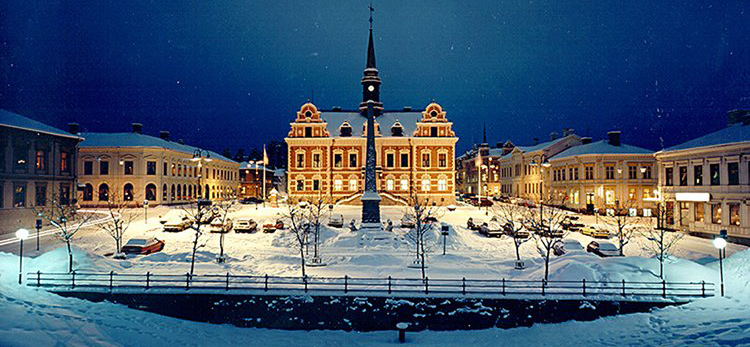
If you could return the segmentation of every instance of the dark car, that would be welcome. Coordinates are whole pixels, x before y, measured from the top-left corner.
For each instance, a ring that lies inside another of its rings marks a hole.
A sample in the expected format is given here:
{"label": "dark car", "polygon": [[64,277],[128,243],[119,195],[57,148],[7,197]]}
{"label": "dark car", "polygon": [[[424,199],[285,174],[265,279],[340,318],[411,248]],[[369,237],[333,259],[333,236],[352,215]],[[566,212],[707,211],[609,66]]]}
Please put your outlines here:
{"label": "dark car", "polygon": [[242,204],[257,204],[263,202],[263,200],[256,197],[246,197],[240,200],[241,205]]}
{"label": "dark car", "polygon": [[480,228],[482,224],[482,221],[477,220],[477,221],[470,217],[467,221],[467,228],[471,230],[478,231]]}
{"label": "dark car", "polygon": [[601,257],[613,257],[620,256],[619,250],[616,245],[608,241],[602,240],[594,241],[590,242],[586,248],[587,252],[593,253]]}
{"label": "dark car", "polygon": [[162,250],[165,245],[164,241],[153,238],[137,238],[135,239],[130,239],[121,249],[123,253],[130,254],[149,254],[157,252]]}

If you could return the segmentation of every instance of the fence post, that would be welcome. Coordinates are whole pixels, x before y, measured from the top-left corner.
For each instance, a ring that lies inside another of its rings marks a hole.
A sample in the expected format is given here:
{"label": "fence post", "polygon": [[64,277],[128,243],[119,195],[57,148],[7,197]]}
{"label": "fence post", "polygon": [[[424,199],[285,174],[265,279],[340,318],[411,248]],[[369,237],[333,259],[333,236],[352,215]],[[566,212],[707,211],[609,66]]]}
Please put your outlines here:
{"label": "fence post", "polygon": [[264,287],[264,291],[268,292],[268,274],[265,274]]}
{"label": "fence post", "polygon": [[622,279],[622,296],[625,297],[626,295],[626,290],[625,279]]}
{"label": "fence post", "polygon": [[151,271],[147,272],[146,277],[146,289],[147,291],[150,287],[150,272]]}
{"label": "fence post", "polygon": [[705,281],[701,281],[701,285],[702,297],[706,298],[705,287]]}
{"label": "fence post", "polygon": [[586,279],[584,279],[586,278],[582,279],[582,294],[585,298],[586,294]]}
{"label": "fence post", "polygon": [[113,277],[114,273],[112,270],[110,273],[109,284],[109,288],[111,292],[113,288]]}
{"label": "fence post", "polygon": [[391,294],[392,292],[392,277],[390,276],[388,276],[388,294]]}
{"label": "fence post", "polygon": [[348,293],[348,275],[345,275],[344,278],[344,292],[345,294]]}
{"label": "fence post", "polygon": [[464,276],[462,279],[462,294],[465,295],[466,293],[466,280]]}
{"label": "fence post", "polygon": [[186,290],[189,290],[190,284],[190,273],[186,273]]}
{"label": "fence post", "polygon": [[666,296],[666,284],[665,280],[662,280],[662,295],[664,299]]}
{"label": "fence post", "polygon": [[41,272],[39,271],[37,271],[37,287],[40,287],[40,282]]}
{"label": "fence post", "polygon": [[305,293],[309,292],[308,291],[308,285],[307,276],[305,276],[307,275],[303,276],[304,288]]}
{"label": "fence post", "polygon": [[506,282],[504,277],[502,280],[502,295],[505,296],[506,294]]}
{"label": "fence post", "polygon": [[428,294],[429,293],[428,284],[428,277],[425,277],[424,281],[425,287],[425,294]]}
{"label": "fence post", "polygon": [[229,272],[227,272],[226,277],[226,283],[225,290],[229,291],[229,286],[230,276]]}
{"label": "fence post", "polygon": [[72,273],[72,289],[75,289],[75,276],[76,272],[75,269]]}
{"label": "fence post", "polygon": [[542,296],[545,296],[545,292],[546,280],[544,279],[542,279],[541,284],[542,284],[541,288],[541,292]]}

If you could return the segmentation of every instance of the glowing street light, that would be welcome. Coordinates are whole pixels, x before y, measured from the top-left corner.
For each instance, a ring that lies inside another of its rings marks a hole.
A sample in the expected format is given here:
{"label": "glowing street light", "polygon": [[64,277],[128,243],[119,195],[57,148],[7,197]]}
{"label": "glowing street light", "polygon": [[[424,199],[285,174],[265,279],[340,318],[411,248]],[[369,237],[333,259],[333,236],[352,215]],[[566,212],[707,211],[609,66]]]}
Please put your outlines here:
{"label": "glowing street light", "polygon": [[29,231],[26,229],[21,228],[23,229],[18,229],[16,232],[16,237],[20,240],[19,265],[19,276],[18,283],[21,284],[22,282],[22,271],[23,249],[23,242],[29,235]]}
{"label": "glowing street light", "polygon": [[718,249],[719,253],[720,271],[720,275],[721,285],[720,283],[721,296],[724,296],[724,291],[723,268],[723,258],[725,255],[725,248],[727,244],[726,238],[727,238],[727,229],[722,229],[719,235],[713,239],[713,243],[714,247]]}

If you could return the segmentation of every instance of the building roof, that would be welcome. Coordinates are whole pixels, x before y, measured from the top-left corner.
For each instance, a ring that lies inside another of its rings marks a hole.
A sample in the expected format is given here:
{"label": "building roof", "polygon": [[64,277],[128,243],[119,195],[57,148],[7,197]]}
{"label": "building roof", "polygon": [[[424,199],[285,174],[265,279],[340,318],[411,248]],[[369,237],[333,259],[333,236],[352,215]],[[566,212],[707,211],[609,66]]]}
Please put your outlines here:
{"label": "building roof", "polygon": [[244,161],[240,163],[240,169],[261,170],[265,169],[266,171],[271,173],[275,173],[275,170],[270,169],[261,164],[255,163],[250,164],[249,162]]}
{"label": "building roof", "polygon": [[82,138],[75,135],[48,125],[20,115],[4,110],[0,110],[0,125],[18,129],[49,134],[52,135],[80,139]]}
{"label": "building roof", "polygon": [[537,144],[538,145],[526,146],[518,146],[514,148],[516,148],[523,152],[532,152],[544,149],[564,140],[568,137],[567,136],[565,137],[561,137],[557,139]]}
{"label": "building roof", "polygon": [[[375,120],[380,125],[380,132],[382,137],[392,137],[390,127],[397,121],[402,125],[404,137],[411,137],[416,129],[416,123],[422,119],[422,114],[418,111],[385,111],[378,116]],[[327,122],[326,129],[332,137],[339,137],[339,128],[346,120],[352,127],[352,137],[367,137],[363,132],[363,125],[368,120],[358,112],[344,111],[321,111],[321,117]]]}
{"label": "building roof", "polygon": [[[80,145],[80,148],[111,147],[117,148],[128,147],[147,147],[168,149],[182,152],[192,154],[199,148],[172,141],[162,139],[158,137],[130,132],[109,133],[87,132],[82,134],[85,139]],[[225,157],[213,151],[208,151],[211,158],[215,158],[226,161],[235,162],[234,160]]]}
{"label": "building roof", "polygon": [[683,143],[681,144],[664,149],[660,152],[681,150],[695,148],[713,146],[733,143],[746,142],[750,141],[750,126],[742,124],[741,122],[730,125],[723,129]]}
{"label": "building roof", "polygon": [[562,159],[569,157],[584,155],[611,154],[650,154],[654,151],[622,143],[620,146],[613,146],[606,140],[600,140],[600,141],[574,146],[559,153],[550,158],[550,160]]}

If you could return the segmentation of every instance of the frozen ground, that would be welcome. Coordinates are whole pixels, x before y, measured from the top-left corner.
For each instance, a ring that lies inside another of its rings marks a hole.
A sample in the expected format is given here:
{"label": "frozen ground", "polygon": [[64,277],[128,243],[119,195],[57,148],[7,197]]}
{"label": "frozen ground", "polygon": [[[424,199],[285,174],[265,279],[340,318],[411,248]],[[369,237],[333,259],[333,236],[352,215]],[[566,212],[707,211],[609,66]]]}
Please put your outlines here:
{"label": "frozen ground", "polygon": [[[0,346],[145,346],[266,346],[388,346],[397,344],[395,331],[366,333],[331,331],[288,331],[242,328],[226,325],[190,322],[131,309],[111,303],[95,303],[63,297],[16,284],[17,256],[0,252]],[[750,346],[750,297],[747,293],[750,288],[750,250],[735,254],[726,260],[725,269],[728,280],[727,297],[704,299],[678,307],[671,307],[650,312],[610,317],[590,322],[568,322],[556,324],[539,324],[526,328],[468,331],[408,333],[409,344],[424,346],[495,346],[499,345],[556,346]],[[64,271],[66,255],[62,248],[35,258],[25,258],[28,267],[45,271]],[[103,267],[101,256],[77,250],[78,267],[84,268]],[[718,263],[702,265],[689,262],[683,272],[708,274],[716,272]]]}
{"label": "frozen ground", "polygon": [[[530,240],[521,246],[521,255],[527,266],[525,271],[513,270],[515,255],[512,240],[506,237],[499,239],[485,237],[464,227],[468,217],[488,221],[484,212],[471,207],[461,207],[454,212],[442,211],[439,219],[452,225],[447,241],[447,255],[442,256],[442,237],[436,232],[431,234],[427,244],[431,251],[428,261],[428,276],[435,278],[518,278],[540,279],[543,269],[543,259],[539,256],[534,241]],[[224,264],[217,264],[214,260],[219,251],[217,234],[205,234],[201,242],[206,244],[198,253],[196,273],[264,274],[294,276],[300,275],[300,266],[293,236],[285,230],[270,234],[259,232],[248,234],[229,233],[225,237],[225,253],[229,260]],[[321,233],[321,255],[327,266],[307,269],[312,276],[373,276],[418,277],[420,271],[407,267],[415,257],[404,237],[405,229],[396,228],[393,234],[395,240],[387,247],[361,246],[358,233],[351,233],[347,227],[341,229],[324,227]],[[193,233],[190,229],[179,233],[163,233],[157,216],[165,214],[168,208],[161,207],[150,210],[147,224],[143,219],[133,222],[125,238],[152,236],[165,240],[166,246],[163,252],[145,256],[135,256],[121,262],[102,255],[113,252],[114,242],[104,231],[93,228],[81,231],[73,244],[99,257],[95,269],[88,269],[78,266],[79,270],[113,270],[123,272],[185,273],[189,268],[189,258]],[[586,254],[554,258],[555,269],[550,279],[608,279],[619,280],[619,273],[626,269],[638,274],[640,280],[655,280],[658,264],[644,246],[647,241],[641,237],[624,248],[628,259],[602,259]],[[673,273],[671,268],[682,269],[715,260],[715,250],[709,240],[687,236],[681,241],[675,255],[681,257],[670,260],[666,267],[668,280],[718,281],[712,273],[678,271]],[[260,222],[276,218],[283,208],[257,208],[253,205],[239,205],[231,215],[233,219],[248,217]],[[352,219],[360,220],[361,206],[337,206],[333,213],[343,213],[346,224]],[[396,225],[406,210],[402,207],[382,207],[382,220],[392,219]],[[570,233],[567,237],[579,239],[584,246],[592,239],[579,233]],[[728,254],[745,249],[737,245],[729,245]],[[51,238],[48,251],[60,246]]]}

